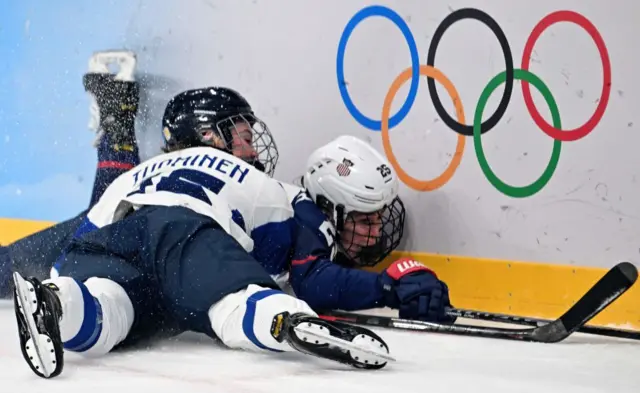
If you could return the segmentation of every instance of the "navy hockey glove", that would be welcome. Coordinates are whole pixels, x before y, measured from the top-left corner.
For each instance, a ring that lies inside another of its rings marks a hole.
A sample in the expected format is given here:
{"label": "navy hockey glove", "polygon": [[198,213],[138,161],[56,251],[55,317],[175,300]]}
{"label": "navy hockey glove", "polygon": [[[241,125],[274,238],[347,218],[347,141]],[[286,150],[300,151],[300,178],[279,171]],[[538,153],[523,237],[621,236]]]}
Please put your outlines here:
{"label": "navy hockey glove", "polygon": [[454,323],[456,318],[445,315],[445,308],[451,307],[447,285],[438,279],[435,273],[419,262],[408,258],[402,258],[391,264],[380,276],[379,280],[382,286],[386,305],[391,308],[398,309],[400,318],[443,323]]}

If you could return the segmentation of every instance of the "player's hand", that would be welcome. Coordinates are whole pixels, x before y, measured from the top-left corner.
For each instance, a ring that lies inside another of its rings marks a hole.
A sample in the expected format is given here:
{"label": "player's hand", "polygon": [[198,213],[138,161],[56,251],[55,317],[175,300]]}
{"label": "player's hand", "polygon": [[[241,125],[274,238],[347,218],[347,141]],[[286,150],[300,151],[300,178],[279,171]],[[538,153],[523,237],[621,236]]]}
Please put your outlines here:
{"label": "player's hand", "polygon": [[444,282],[439,280],[434,272],[419,262],[409,258],[401,258],[390,265],[380,276],[380,282],[385,293],[386,305],[392,308],[399,309],[400,318],[443,323],[455,323],[455,317],[450,317],[445,314],[445,309],[451,307],[448,288]]}

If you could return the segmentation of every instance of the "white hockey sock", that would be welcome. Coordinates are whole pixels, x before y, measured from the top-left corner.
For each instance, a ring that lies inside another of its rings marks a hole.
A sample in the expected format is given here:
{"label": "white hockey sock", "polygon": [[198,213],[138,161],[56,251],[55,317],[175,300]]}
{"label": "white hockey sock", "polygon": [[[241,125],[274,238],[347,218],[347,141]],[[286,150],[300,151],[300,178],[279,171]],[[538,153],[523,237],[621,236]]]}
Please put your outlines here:
{"label": "white hockey sock", "polygon": [[287,311],[291,314],[302,312],[314,316],[318,316],[305,302],[278,290],[269,289],[250,284],[247,288],[226,296],[209,310],[209,316],[214,332],[226,346],[233,348],[255,350],[286,351],[294,351],[287,342],[279,343],[273,338],[270,332],[274,316],[282,312]]}
{"label": "white hockey sock", "polygon": [[59,289],[57,293],[61,302],[63,314],[60,323],[60,331],[65,350],[76,352],[88,356],[99,356],[107,353],[125,338],[130,330],[134,319],[134,313],[133,306],[128,296],[122,287],[111,280],[93,277],[82,283],[70,277],[57,277],[43,282],[55,284]]}

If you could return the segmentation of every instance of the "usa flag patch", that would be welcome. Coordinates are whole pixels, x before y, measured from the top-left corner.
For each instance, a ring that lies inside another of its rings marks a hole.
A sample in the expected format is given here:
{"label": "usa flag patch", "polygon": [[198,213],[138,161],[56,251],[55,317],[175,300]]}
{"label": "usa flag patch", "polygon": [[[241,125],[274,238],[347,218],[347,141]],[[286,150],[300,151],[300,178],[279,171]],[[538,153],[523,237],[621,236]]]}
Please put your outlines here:
{"label": "usa flag patch", "polygon": [[336,170],[337,168],[337,173],[341,176],[348,176],[350,173],[350,167],[353,166],[353,162],[345,158],[342,163],[338,164]]}

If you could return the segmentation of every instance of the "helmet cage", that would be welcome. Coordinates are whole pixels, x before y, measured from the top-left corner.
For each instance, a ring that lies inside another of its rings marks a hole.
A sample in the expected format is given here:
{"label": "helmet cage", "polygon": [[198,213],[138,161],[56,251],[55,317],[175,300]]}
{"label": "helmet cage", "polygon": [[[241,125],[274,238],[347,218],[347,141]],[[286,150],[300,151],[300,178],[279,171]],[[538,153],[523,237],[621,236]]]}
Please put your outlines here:
{"label": "helmet cage", "polygon": [[398,247],[403,236],[406,211],[401,199],[397,197],[390,203],[377,212],[365,213],[353,211],[345,214],[345,207],[341,204],[334,206],[324,195],[318,195],[316,202],[321,209],[330,215],[336,232],[336,242],[338,250],[342,256],[342,262],[351,265],[365,267],[374,266],[384,260],[392,251]]}

